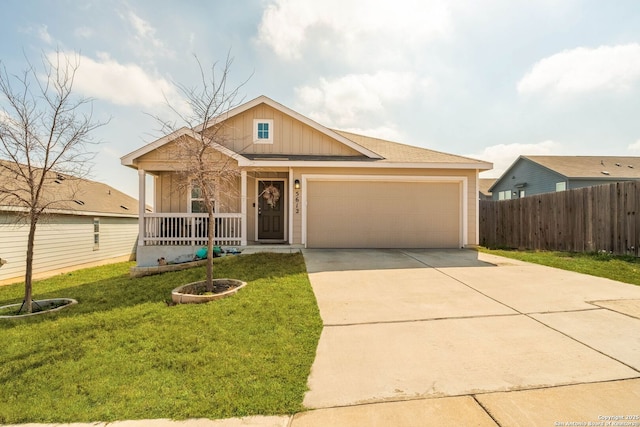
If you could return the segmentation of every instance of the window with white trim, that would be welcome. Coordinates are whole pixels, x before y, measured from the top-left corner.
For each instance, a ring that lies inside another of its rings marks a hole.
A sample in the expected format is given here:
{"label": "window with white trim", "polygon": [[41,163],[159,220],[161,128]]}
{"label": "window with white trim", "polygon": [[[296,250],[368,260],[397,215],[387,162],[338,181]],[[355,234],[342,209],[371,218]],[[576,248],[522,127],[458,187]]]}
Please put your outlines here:
{"label": "window with white trim", "polygon": [[556,192],[565,191],[566,189],[566,182],[564,181],[562,182],[557,182],[556,185]]}
{"label": "window with white trim", "polygon": [[257,144],[273,144],[273,120],[269,119],[254,119],[253,142]]}
{"label": "window with white trim", "polygon": [[498,193],[499,199],[500,200],[508,200],[512,198],[511,195],[512,195],[510,190],[504,190],[506,191],[501,191]]}
{"label": "window with white trim", "polygon": [[93,250],[99,250],[100,236],[100,219],[98,218],[94,218],[93,223],[94,233],[93,231],[94,237],[94,241]]}
{"label": "window with white trim", "polygon": [[191,187],[189,196],[189,206],[188,204],[189,213],[207,213],[205,202],[202,193],[201,189],[197,184],[192,184]]}

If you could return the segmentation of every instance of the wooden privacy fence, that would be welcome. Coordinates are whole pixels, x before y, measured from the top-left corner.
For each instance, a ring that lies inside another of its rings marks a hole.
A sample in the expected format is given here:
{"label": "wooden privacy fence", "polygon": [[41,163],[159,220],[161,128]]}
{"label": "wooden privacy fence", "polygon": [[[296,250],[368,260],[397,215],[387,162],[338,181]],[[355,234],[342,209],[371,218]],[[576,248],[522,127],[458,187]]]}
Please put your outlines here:
{"label": "wooden privacy fence", "polygon": [[517,199],[498,201],[480,201],[479,217],[480,227],[480,244],[489,247],[505,247],[525,249],[556,250],[582,252],[608,251],[617,254],[628,254],[639,255],[640,237],[640,181],[630,181],[583,188],[560,192],[535,195]]}

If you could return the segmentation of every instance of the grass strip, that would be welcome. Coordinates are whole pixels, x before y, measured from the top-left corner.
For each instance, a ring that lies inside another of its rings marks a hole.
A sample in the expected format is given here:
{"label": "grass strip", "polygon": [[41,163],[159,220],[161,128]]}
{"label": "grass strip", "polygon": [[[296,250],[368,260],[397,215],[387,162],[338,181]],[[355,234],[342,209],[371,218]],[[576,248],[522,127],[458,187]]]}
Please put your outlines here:
{"label": "grass strip", "polygon": [[640,286],[640,259],[633,256],[622,256],[605,253],[580,253],[568,252],[495,249],[479,248],[483,252],[519,260],[567,270],[615,280]]}

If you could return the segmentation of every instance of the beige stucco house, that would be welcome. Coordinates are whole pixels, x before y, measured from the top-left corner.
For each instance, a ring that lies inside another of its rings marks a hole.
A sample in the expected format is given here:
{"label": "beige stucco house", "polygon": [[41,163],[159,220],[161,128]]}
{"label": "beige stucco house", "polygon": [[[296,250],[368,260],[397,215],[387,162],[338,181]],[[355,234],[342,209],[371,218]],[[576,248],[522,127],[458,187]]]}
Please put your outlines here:
{"label": "beige stucco house", "polygon": [[[203,132],[212,126],[220,126],[228,142],[215,146],[218,157],[229,158],[239,172],[234,186],[216,199],[216,243],[225,246],[239,246],[274,243],[311,248],[460,248],[478,243],[478,173],[492,168],[490,163],[469,158],[330,129],[262,95],[229,111],[197,131]],[[180,180],[180,162],[175,160],[176,140],[191,136],[186,127],[122,157],[121,164],[139,170],[139,204],[145,206],[146,174],[154,177],[155,206],[152,214],[140,209],[138,260],[139,266],[154,265],[159,257],[172,258],[191,255],[206,242],[202,224],[207,215],[199,212],[198,189],[185,186]],[[269,199],[274,190],[278,197]]]}

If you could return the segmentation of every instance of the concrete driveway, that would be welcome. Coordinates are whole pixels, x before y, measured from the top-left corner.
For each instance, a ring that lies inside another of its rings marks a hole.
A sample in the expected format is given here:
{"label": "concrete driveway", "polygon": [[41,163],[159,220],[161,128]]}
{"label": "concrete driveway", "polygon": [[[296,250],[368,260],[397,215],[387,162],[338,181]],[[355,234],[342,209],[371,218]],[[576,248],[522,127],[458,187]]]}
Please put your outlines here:
{"label": "concrete driveway", "polygon": [[324,425],[561,425],[606,422],[608,416],[629,416],[628,422],[640,423],[640,287],[466,250],[304,250],[304,257],[324,324],[304,404],[316,410],[294,415],[293,427]]}

